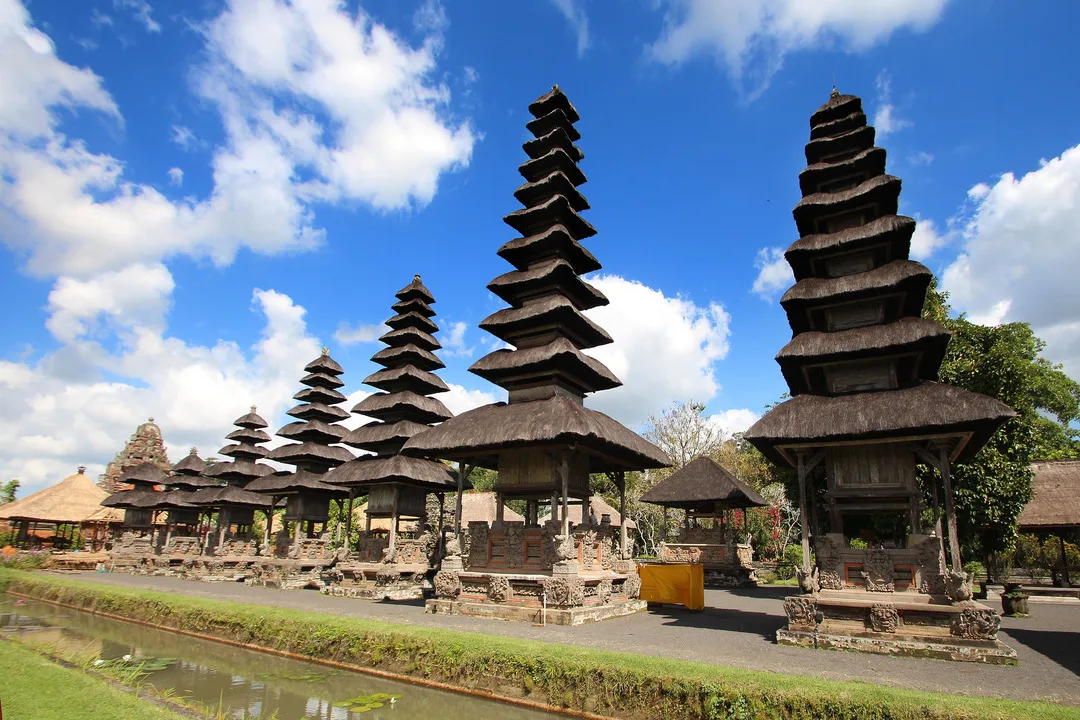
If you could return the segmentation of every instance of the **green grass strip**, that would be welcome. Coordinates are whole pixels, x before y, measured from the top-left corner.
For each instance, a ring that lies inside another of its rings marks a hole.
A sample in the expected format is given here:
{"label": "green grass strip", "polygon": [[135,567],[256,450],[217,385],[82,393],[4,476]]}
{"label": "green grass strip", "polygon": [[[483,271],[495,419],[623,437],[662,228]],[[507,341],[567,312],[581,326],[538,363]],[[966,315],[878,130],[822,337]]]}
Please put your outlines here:
{"label": "green grass strip", "polygon": [[467,632],[396,625],[392,623],[190,597],[154,591],[115,588],[16,571],[0,571],[0,586],[29,596],[219,638],[355,666],[374,668],[467,688],[478,688],[567,708],[623,718],[654,718],[724,720],[771,718],[786,720],[871,720],[1080,719],[1080,708],[1037,702],[1027,702],[910,691],[857,681],[843,682]]}
{"label": "green grass strip", "polygon": [[36,720],[68,720],[92,716],[96,720],[187,720],[184,716],[142,700],[109,684],[105,680],[88,675],[80,670],[58,665],[32,650],[11,641],[0,640],[0,700],[4,714],[12,719],[29,718]]}

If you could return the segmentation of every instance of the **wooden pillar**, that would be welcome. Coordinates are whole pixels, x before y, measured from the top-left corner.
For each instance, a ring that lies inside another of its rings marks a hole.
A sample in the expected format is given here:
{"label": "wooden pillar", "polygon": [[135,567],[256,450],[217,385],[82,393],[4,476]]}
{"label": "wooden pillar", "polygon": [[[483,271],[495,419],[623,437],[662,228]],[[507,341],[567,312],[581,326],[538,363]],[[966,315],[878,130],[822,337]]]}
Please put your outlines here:
{"label": "wooden pillar", "polygon": [[[1063,587],[1071,587],[1070,580],[1064,533],[1060,533],[1059,536],[1060,549],[1062,557],[1062,579]],[[1004,581],[1007,578],[1003,578]]]}
{"label": "wooden pillar", "polygon": [[733,519],[733,514],[730,508],[725,507],[724,512],[725,538],[728,557],[729,562],[734,564],[735,560],[735,553],[734,530],[732,521]]}
{"label": "wooden pillar", "polygon": [[805,573],[810,573],[810,551],[806,496],[806,479],[807,471],[804,451],[797,451],[797,458],[798,482],[801,531],[801,542],[803,554],[803,569]]}
{"label": "wooden pillar", "polygon": [[268,509],[264,511],[266,515],[267,520],[264,532],[264,545],[269,545],[272,534],[272,528],[274,513],[274,508],[277,502],[277,498],[273,496],[271,498],[271,502]]}
{"label": "wooden pillar", "polygon": [[369,513],[366,513],[365,532],[366,535],[370,535],[372,518],[370,514],[370,494],[369,496],[368,509]]}
{"label": "wooden pillar", "polygon": [[350,543],[351,531],[351,527],[353,516],[353,510],[355,495],[355,488],[351,487],[349,489],[348,504],[348,511],[346,516],[345,531],[345,546],[348,547]]}
{"label": "wooden pillar", "polygon": [[553,491],[550,501],[550,516],[552,522],[559,522],[558,503],[558,491]]}
{"label": "wooden pillar", "polygon": [[389,532],[389,547],[392,552],[396,545],[398,518],[398,509],[399,487],[396,483],[393,485],[392,508],[392,514]]}
{"label": "wooden pillar", "polygon": [[301,519],[294,522],[293,533],[293,549],[294,547],[296,557],[299,558],[299,555],[304,533],[303,528],[305,522]]}
{"label": "wooden pillar", "polygon": [[667,542],[668,538],[669,507],[663,506],[661,538],[661,542]]}
{"label": "wooden pillar", "polygon": [[950,468],[950,463],[946,446],[942,443],[938,447],[939,469],[942,476],[945,498],[945,507],[950,549],[950,558],[953,571],[961,571],[962,567],[955,509],[953,503]]}
{"label": "wooden pillar", "polygon": [[616,473],[616,482],[619,492],[620,533],[620,559],[627,559],[627,537],[628,531],[627,527],[626,504],[625,471],[620,471]]}
{"label": "wooden pillar", "polygon": [[496,510],[494,525],[500,529],[504,521],[504,497],[502,492],[496,492],[496,505],[495,512]]}
{"label": "wooden pillar", "polygon": [[562,535],[569,535],[568,497],[569,485],[569,464],[570,454],[567,450],[562,453],[560,467],[562,504]]}
{"label": "wooden pillar", "polygon": [[462,522],[463,486],[465,478],[469,470],[464,462],[458,462],[458,472],[456,492],[454,527],[454,534],[460,537]]}

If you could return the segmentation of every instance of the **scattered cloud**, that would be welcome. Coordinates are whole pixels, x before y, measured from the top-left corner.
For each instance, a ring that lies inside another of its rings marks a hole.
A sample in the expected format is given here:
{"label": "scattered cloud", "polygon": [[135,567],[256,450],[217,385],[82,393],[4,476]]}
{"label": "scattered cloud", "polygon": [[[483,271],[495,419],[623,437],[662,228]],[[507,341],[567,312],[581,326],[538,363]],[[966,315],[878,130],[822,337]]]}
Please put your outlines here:
{"label": "scattered cloud", "polygon": [[1080,244],[1074,241],[1080,222],[1080,144],[1019,177],[1010,172],[1002,175],[993,184],[979,183],[968,190],[968,207],[963,210],[962,223],[963,251],[946,269],[941,281],[956,309],[968,313],[971,319],[994,324],[1012,321],[1028,322],[1047,343],[1044,355],[1062,364],[1074,376],[1080,376],[1080,282],[1076,282],[1075,269],[1080,263]]}
{"label": "scattered cloud", "polygon": [[110,16],[102,12],[97,8],[93,8],[90,17],[90,22],[92,26],[96,27],[113,26],[114,22]]}
{"label": "scattered cloud", "polygon": [[730,317],[721,304],[713,302],[703,307],[685,298],[665,296],[661,291],[616,275],[601,275],[589,280],[609,298],[611,304],[588,311],[587,315],[607,331],[615,341],[611,344],[587,351],[606,365],[625,383],[622,387],[598,393],[587,401],[590,407],[608,413],[632,428],[675,400],[699,399],[706,402],[721,390],[715,372],[715,364],[726,356],[729,349]]}
{"label": "scattered cloud", "polygon": [[784,249],[777,247],[759,249],[753,265],[759,270],[752,287],[752,291],[768,302],[772,301],[780,291],[785,289],[794,283],[794,278],[789,265],[784,255]]}
{"label": "scattered cloud", "polygon": [[465,66],[464,71],[464,82],[468,85],[472,85],[479,81],[479,73],[473,66]]}
{"label": "scattered cloud", "polygon": [[362,343],[374,342],[382,335],[391,329],[384,324],[364,325],[351,325],[347,323],[340,323],[335,333],[334,337],[338,344],[346,346]]}
{"label": "scattered cloud", "polygon": [[179,125],[173,125],[171,140],[173,143],[186,150],[190,150],[194,148],[197,143],[196,137],[191,129],[185,126]]}
{"label": "scattered cloud", "polygon": [[460,385],[448,383],[449,391],[436,396],[455,416],[476,408],[496,402],[497,398],[494,394],[479,390],[470,390]]}
{"label": "scattered cloud", "polygon": [[162,27],[151,17],[152,8],[147,0],[113,0],[113,8],[119,10],[125,10],[131,12],[137,21],[150,33],[160,33]]}
{"label": "scattered cloud", "polygon": [[425,0],[416,10],[413,17],[413,25],[416,32],[429,36],[429,41],[440,43],[442,38],[449,26],[449,18],[440,0]]}
{"label": "scattered cloud", "polygon": [[744,408],[725,410],[709,416],[708,422],[719,429],[724,437],[728,438],[747,429],[762,416],[758,413]]}
{"label": "scattered cloud", "polygon": [[172,167],[167,172],[169,179],[171,185],[178,186],[182,185],[184,175],[183,170],[177,167]]}
{"label": "scattered cloud", "polygon": [[582,0],[550,0],[567,21],[575,35],[577,51],[579,57],[583,56],[590,44],[589,25],[587,16],[581,4]]}
{"label": "scattered cloud", "polygon": [[821,47],[838,48],[851,52],[863,51],[883,41],[899,29],[925,30],[937,21],[949,0],[880,0],[872,3],[849,0],[735,0],[727,3],[714,0],[655,0],[654,6],[664,11],[663,29],[659,38],[647,49],[652,58],[665,64],[677,65],[701,54],[712,54],[724,66],[745,99],[753,100],[762,94],[789,54]]}
{"label": "scattered cloud", "polygon": [[443,354],[447,356],[452,356],[471,357],[475,350],[475,346],[467,346],[465,340],[465,333],[468,327],[466,323],[462,322],[452,322],[445,327],[441,341],[443,348]]}
{"label": "scattered cloud", "polygon": [[914,166],[928,166],[934,161],[935,157],[933,154],[923,151],[918,151],[907,156],[908,163]]}
{"label": "scattered cloud", "polygon": [[878,74],[875,83],[877,91],[877,107],[871,123],[875,128],[878,137],[883,137],[888,134],[910,127],[913,123],[896,115],[896,107],[891,103],[891,78],[888,72],[884,70]]}
{"label": "scattered cloud", "polygon": [[928,259],[939,249],[948,244],[951,236],[951,232],[941,233],[934,221],[930,219],[917,218],[917,225],[911,240],[910,256],[916,260],[923,261]]}

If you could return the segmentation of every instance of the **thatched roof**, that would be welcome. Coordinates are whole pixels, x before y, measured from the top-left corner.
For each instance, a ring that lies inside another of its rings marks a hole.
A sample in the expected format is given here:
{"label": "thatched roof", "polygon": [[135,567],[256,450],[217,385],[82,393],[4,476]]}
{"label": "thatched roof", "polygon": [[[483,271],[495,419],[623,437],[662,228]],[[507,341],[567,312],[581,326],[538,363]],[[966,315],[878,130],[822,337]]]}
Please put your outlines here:
{"label": "thatched roof", "polygon": [[177,474],[198,475],[202,473],[206,468],[207,464],[203,459],[198,456],[197,448],[192,447],[187,455],[173,466],[173,472]]}
{"label": "thatched roof", "polygon": [[557,128],[562,128],[567,134],[571,141],[577,141],[581,136],[572,123],[577,121],[576,117],[572,120],[562,108],[554,108],[548,112],[526,123],[526,127],[533,135],[538,137],[546,134]]}
{"label": "thatched roof", "polygon": [[829,254],[841,249],[847,251],[875,245],[886,244],[890,247],[890,258],[907,258],[910,251],[910,241],[916,226],[916,221],[910,217],[887,214],[868,223],[831,233],[806,234],[789,246],[785,255],[798,281],[813,275],[811,261],[819,255]]}
{"label": "thatched roof", "polygon": [[274,469],[267,465],[246,460],[236,460],[231,462],[220,462],[209,465],[203,474],[207,477],[223,480],[234,480],[245,481],[271,473]]}
{"label": "thatched roof", "polygon": [[348,449],[344,447],[313,442],[305,442],[282,445],[269,452],[268,459],[289,464],[312,462],[322,465],[333,466],[349,461],[355,457]]}
{"label": "thatched roof", "polygon": [[301,384],[311,387],[322,387],[336,389],[344,386],[344,382],[334,375],[326,372],[314,372],[303,376],[300,380]]}
{"label": "thatched roof", "polygon": [[195,492],[180,490],[173,490],[154,494],[156,495],[153,501],[145,506],[156,510],[189,509],[195,509],[198,507],[190,502]]}
{"label": "thatched roof", "polygon": [[82,522],[93,524],[122,524],[124,520],[124,511],[119,509],[101,506]]}
{"label": "thatched roof", "polygon": [[407,363],[423,370],[430,371],[444,368],[445,364],[435,355],[430,351],[411,343],[394,347],[388,347],[374,354],[370,360],[386,367],[397,367]]}
{"label": "thatched roof", "polygon": [[898,177],[887,175],[878,175],[846,190],[816,193],[803,197],[793,210],[793,215],[800,235],[813,234],[816,230],[815,220],[826,213],[836,213],[855,208],[871,203],[877,204],[881,215],[895,214],[898,207],[898,200],[902,183]]}
{"label": "thatched roof", "polygon": [[863,126],[834,135],[812,139],[804,147],[804,154],[808,165],[819,163],[829,156],[860,148],[867,148],[873,146],[875,141],[875,129],[870,126]]}
{"label": "thatched roof", "polygon": [[851,113],[860,112],[862,109],[861,100],[858,96],[841,94],[834,89],[829,99],[818,108],[812,115],[810,119],[811,128],[822,124],[827,123]]}
{"label": "thatched roof", "polygon": [[816,163],[808,166],[799,174],[800,189],[804,195],[812,194],[820,187],[833,181],[859,174],[869,177],[884,174],[886,166],[886,150],[878,147],[869,147],[849,157],[839,160]]}
{"label": "thatched roof", "polygon": [[446,392],[450,389],[441,378],[434,374],[409,365],[403,367],[383,369],[365,378],[363,382],[384,391],[392,393],[403,391],[409,391],[427,395]]}
{"label": "thatched roof", "polygon": [[744,437],[774,461],[784,465],[791,464],[790,456],[777,449],[797,445],[809,446],[850,441],[897,438],[912,438],[945,435],[970,436],[958,450],[955,459],[964,460],[975,454],[1002,423],[1016,415],[1015,411],[994,398],[936,382],[926,381],[911,387],[830,397],[806,394],[797,396],[774,407],[744,433]]}
{"label": "thatched roof", "polygon": [[700,512],[710,512],[725,508],[744,508],[768,505],[767,501],[751,487],[739,480],[711,458],[703,456],[695,459],[666,478],[641,496],[641,501],[663,506],[696,510]]}
{"label": "thatched roof", "polygon": [[514,270],[495,278],[486,288],[511,305],[519,306],[529,297],[542,295],[557,287],[580,311],[610,304],[606,296],[593,286],[581,279],[570,262],[560,258],[555,258],[526,270]]}
{"label": "thatched roof", "polygon": [[201,489],[194,492],[190,501],[194,505],[206,508],[217,508],[225,506],[232,507],[247,507],[264,508],[269,506],[270,499],[262,495],[232,486],[226,486],[218,488],[211,488]]}
{"label": "thatched roof", "polygon": [[553,85],[551,91],[534,100],[528,107],[529,112],[536,118],[541,118],[556,110],[560,110],[570,123],[576,123],[580,118],[579,113],[558,85]]}
{"label": "thatched roof", "polygon": [[452,417],[452,413],[438,399],[407,391],[395,393],[376,393],[365,398],[353,408],[352,412],[369,416],[378,419],[408,416],[421,423],[437,423]]}
{"label": "thatched roof", "polygon": [[335,422],[349,418],[349,413],[343,409],[338,407],[326,405],[322,403],[309,403],[297,406],[286,411],[286,414],[305,421],[317,420],[329,423]]}
{"label": "thatched roof", "polygon": [[1034,474],[1032,480],[1033,497],[1020,514],[1018,520],[1020,530],[1032,531],[1073,528],[1080,526],[1080,460],[1058,460],[1033,463],[1032,468]]}
{"label": "thatched roof", "polygon": [[433,317],[438,313],[424,300],[418,297],[416,297],[406,300],[401,300],[390,306],[397,314],[403,314],[409,312],[415,312],[426,317]]}
{"label": "thatched roof", "polygon": [[108,497],[109,493],[95,484],[89,477],[82,473],[76,473],[53,485],[10,503],[0,505],[0,520],[24,520],[62,524],[85,522],[100,509],[102,501]]}
{"label": "thatched roof", "polygon": [[337,497],[343,497],[348,494],[343,488],[327,483],[328,473],[315,473],[305,470],[298,470],[295,472],[281,471],[253,480],[245,486],[244,491],[268,495],[288,495],[300,493],[313,493],[328,494]]}
{"label": "thatched roof", "polygon": [[251,406],[250,412],[237,419],[233,424],[239,427],[253,429],[259,429],[268,427],[268,423],[260,416],[256,412],[255,406]]}
{"label": "thatched roof", "polygon": [[123,484],[149,486],[162,484],[168,481],[168,474],[154,463],[148,461],[127,468],[120,476],[118,481]]}
{"label": "thatched roof", "polygon": [[398,299],[403,301],[415,298],[421,299],[423,301],[430,304],[435,302],[434,295],[422,284],[421,277],[418,273],[409,284],[398,291],[395,295]]}
{"label": "thatched roof", "polygon": [[[526,181],[515,190],[514,197],[527,206],[541,205],[555,195],[560,195],[566,198],[572,209],[579,212],[590,208],[589,203],[586,199],[563,172],[556,170],[546,176],[532,182]],[[534,155],[530,152],[530,156],[538,157],[551,151],[550,144],[556,141],[555,135],[560,135],[564,138],[568,137],[563,129],[559,129],[542,138],[532,142],[538,142],[542,141],[545,146],[540,154]],[[569,147],[562,147],[572,158],[574,154]],[[529,152],[529,143],[525,143],[525,147]]]}
{"label": "thatched roof", "polygon": [[493,313],[478,324],[480,328],[511,344],[520,339],[536,333],[537,328],[556,327],[579,348],[590,348],[614,342],[609,334],[579,311],[569,299],[560,295],[552,295],[519,308],[511,307]]}
{"label": "thatched roof", "polygon": [[432,335],[417,328],[411,327],[406,327],[398,329],[393,329],[379,337],[379,341],[391,346],[398,346],[408,344],[414,344],[419,346],[428,350],[436,350],[441,348],[440,342]]}
{"label": "thatched roof", "polygon": [[516,350],[502,349],[496,350],[482,357],[469,368],[470,372],[505,388],[524,383],[534,382],[536,377],[563,377],[571,384],[579,387],[585,392],[593,392],[618,387],[623,384],[603,363],[583,353],[567,339],[560,337],[546,344]]}
{"label": "thatched roof", "polygon": [[933,273],[923,264],[911,260],[898,259],[872,270],[832,278],[810,277],[799,281],[786,292],[779,303],[786,308],[802,304],[848,301],[867,296],[875,295],[901,287],[911,286],[911,293],[919,296],[919,307]]}
{"label": "thatched roof", "polygon": [[309,420],[305,422],[296,422],[288,423],[277,431],[277,436],[293,440],[308,441],[326,444],[335,443],[340,443],[348,433],[347,429],[339,425],[327,423],[320,420]]}
{"label": "thatched roof", "polygon": [[[467,492],[462,494],[462,512],[461,527],[466,530],[470,522],[481,521],[491,524],[496,520],[496,492]],[[361,529],[365,528],[367,503],[357,505],[354,511],[354,526]],[[372,531],[388,532],[390,525],[390,518],[372,518]],[[503,521],[524,522],[525,518],[504,504]],[[418,529],[416,521],[404,521],[399,525],[403,531],[410,531]],[[446,507],[452,510],[454,506],[451,496],[447,496]]]}
{"label": "thatched roof", "polygon": [[520,270],[527,270],[533,259],[542,255],[548,256],[554,254],[570,263],[577,274],[593,272],[602,268],[596,257],[586,248],[573,238],[568,230],[560,225],[555,225],[540,233],[512,240],[504,244],[497,250],[497,254]]}
{"label": "thatched roof", "polygon": [[[326,475],[326,482],[341,486],[362,487],[383,483],[401,483],[426,488],[434,492],[441,492],[455,490],[457,473],[445,464],[435,461],[397,455],[387,457],[365,456],[339,466]],[[472,485],[466,480],[464,487],[468,489]]]}
{"label": "thatched roof", "polygon": [[344,371],[341,365],[336,362],[329,354],[327,349],[323,348],[320,357],[310,362],[303,368],[305,373],[324,373],[334,375],[341,375]]}
{"label": "thatched roof", "polygon": [[605,414],[589,409],[565,396],[556,396],[548,399],[508,404],[499,403],[478,408],[451,419],[410,439],[403,448],[403,454],[449,459],[460,459],[489,468],[497,467],[496,454],[502,450],[513,448],[574,445],[591,456],[591,472],[642,469],[668,466],[671,461],[664,452]]}
{"label": "thatched roof", "polygon": [[100,502],[103,507],[149,509],[156,507],[159,499],[163,493],[151,490],[141,489],[124,490],[113,493]]}

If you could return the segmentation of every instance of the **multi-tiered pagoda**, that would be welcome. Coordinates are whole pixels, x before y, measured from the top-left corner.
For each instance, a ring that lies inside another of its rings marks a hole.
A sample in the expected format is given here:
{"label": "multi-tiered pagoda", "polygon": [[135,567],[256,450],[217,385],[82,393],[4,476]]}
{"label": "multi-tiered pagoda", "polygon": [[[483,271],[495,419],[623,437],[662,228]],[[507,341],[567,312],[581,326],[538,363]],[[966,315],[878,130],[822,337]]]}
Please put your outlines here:
{"label": "multi-tiered pagoda", "polygon": [[292,441],[269,452],[268,459],[296,466],[295,472],[281,472],[266,476],[252,483],[248,489],[274,499],[287,498],[284,521],[294,523],[291,548],[281,541],[274,549],[275,556],[299,562],[328,560],[333,553],[330,538],[324,537],[332,499],[345,497],[345,491],[324,482],[327,471],[353,458],[352,452],[338,445],[347,431],[338,422],[350,415],[338,406],[348,399],[339,390],[344,384],[339,378],[343,370],[324,347],[321,355],[304,367],[305,374],[299,382],[306,387],[292,397],[301,403],[286,413],[298,420],[282,427],[276,434]]}
{"label": "multi-tiered pagoda", "polygon": [[[493,524],[470,523],[466,571],[447,563],[436,577],[437,598],[429,603],[435,612],[474,613],[532,620],[546,599],[547,621],[572,624],[638,610],[638,579],[632,563],[619,556],[613,531],[587,524],[571,527],[568,503],[589,503],[589,473],[623,471],[665,466],[670,461],[663,452],[607,416],[584,407],[584,396],[621,385],[606,366],[581,351],[612,342],[611,337],[584,313],[608,302],[601,292],[579,277],[602,266],[580,242],[597,231],[577,213],[590,207],[578,188],[586,180],[577,163],[584,157],[576,145],[578,112],[557,86],[528,107],[535,119],[526,124],[535,138],[523,144],[529,158],[519,169],[526,182],[514,194],[525,207],[505,217],[505,222],[522,235],[497,250],[515,269],[495,279],[488,288],[511,306],[488,317],[479,325],[509,345],[478,360],[469,370],[505,388],[509,401],[475,409],[409,439],[404,453],[460,461],[498,470],[497,509],[509,498],[526,501],[526,523],[504,521],[501,512]],[[542,527],[537,521],[540,504],[551,506],[551,518]]]}
{"label": "multi-tiered pagoda", "polygon": [[[349,562],[337,565],[343,576],[336,593],[368,597],[396,597],[420,596],[427,576],[437,560],[437,528],[424,529],[427,493],[443,494],[457,489],[456,474],[442,462],[399,455],[406,440],[453,415],[434,395],[449,389],[434,372],[445,365],[433,352],[442,346],[433,335],[439,330],[434,320],[434,297],[416,275],[411,283],[396,293],[397,302],[390,307],[396,314],[385,322],[391,329],[379,339],[387,346],[373,355],[372,361],[384,367],[363,381],[382,392],[368,396],[352,410],[375,420],[353,430],[343,440],[347,444],[370,453],[337,468],[327,481],[350,489],[350,498],[367,493],[366,524]],[[401,537],[398,522],[404,518],[417,521],[418,531],[410,537]],[[372,518],[389,518],[389,533],[372,533]]]}
{"label": "multi-tiered pagoda", "polygon": [[191,448],[190,453],[174,465],[172,474],[160,482],[167,490],[161,494],[154,508],[160,511],[166,511],[166,537],[160,551],[161,555],[176,556],[178,561],[181,556],[197,555],[199,548],[198,528],[201,515],[200,508],[192,503],[196,490],[219,487],[220,482],[202,475],[208,465],[198,454],[196,448]]}
{"label": "multi-tiered pagoda", "polygon": [[[874,146],[875,129],[867,124],[859,97],[834,93],[811,117],[811,138],[805,150],[808,166],[800,175],[802,198],[793,211],[800,237],[785,253],[797,282],[781,299],[794,337],[776,356],[793,398],[774,407],[744,435],[772,460],[798,468],[804,564],[800,579],[805,595],[787,599],[789,626],[777,636],[784,643],[995,662],[1009,661],[1016,655],[995,640],[999,616],[971,600],[970,578],[962,570],[950,475],[951,464],[972,457],[1014,412],[997,400],[936,382],[951,334],[942,325],[921,317],[931,271],[908,258],[915,220],[897,214],[901,181],[885,173],[885,150]],[[933,522],[923,527],[923,492],[916,480],[916,464],[936,466],[942,478],[925,490],[933,502]],[[939,497],[944,499],[950,563],[945,565]],[[817,569],[810,569],[810,538],[815,546]]]}
{"label": "multi-tiered pagoda", "polygon": [[168,475],[154,461],[146,461],[127,467],[116,480],[116,484],[122,489],[111,494],[101,502],[101,506],[125,510],[119,537],[113,537],[113,556],[124,556],[123,560],[141,563],[153,555],[154,542],[153,533],[155,516],[162,493],[156,491],[156,487],[168,479]]}

